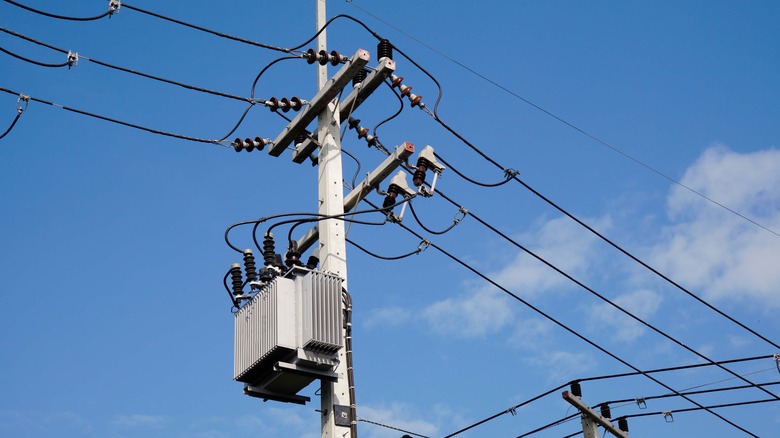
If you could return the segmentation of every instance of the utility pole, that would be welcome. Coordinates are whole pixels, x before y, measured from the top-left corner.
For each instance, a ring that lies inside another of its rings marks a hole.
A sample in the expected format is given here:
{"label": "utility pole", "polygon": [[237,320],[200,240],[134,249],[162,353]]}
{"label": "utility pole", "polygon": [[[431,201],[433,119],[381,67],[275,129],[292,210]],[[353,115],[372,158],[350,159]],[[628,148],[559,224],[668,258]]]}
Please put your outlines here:
{"label": "utility pole", "polygon": [[[343,214],[342,161],[340,146],[338,103],[334,100],[329,103],[327,109],[318,116],[317,140],[321,146],[318,156],[318,185],[319,213],[323,215],[334,215]],[[337,406],[354,406],[354,400],[350,400],[349,382],[347,376],[347,364],[345,348],[341,348],[338,354],[339,363],[334,371],[338,376],[336,382],[321,381],[321,437],[326,438],[353,438],[349,427],[337,426],[337,422],[342,425],[344,418],[337,418],[335,411]],[[320,270],[338,275],[343,281],[343,287],[347,289],[347,274],[345,229],[343,219],[329,219],[319,222],[320,260]],[[322,29],[326,22],[326,0],[316,0],[316,22],[317,30]],[[324,88],[328,80],[327,64],[319,64],[317,71],[318,90]],[[317,51],[327,51],[327,31],[323,30],[317,37]],[[338,415],[350,415],[351,410],[340,410]],[[357,418],[346,418],[347,426]]]}
{"label": "utility pole", "polygon": [[[628,428],[627,423],[623,417],[619,421],[619,427],[614,426],[608,417],[602,416],[581,400],[581,390],[578,384],[572,386],[573,392],[565,391],[562,394],[563,399],[581,411],[581,419],[584,438],[599,438],[599,433],[598,426],[604,427],[606,431],[619,438],[628,438]],[[604,413],[608,416],[610,414]]]}

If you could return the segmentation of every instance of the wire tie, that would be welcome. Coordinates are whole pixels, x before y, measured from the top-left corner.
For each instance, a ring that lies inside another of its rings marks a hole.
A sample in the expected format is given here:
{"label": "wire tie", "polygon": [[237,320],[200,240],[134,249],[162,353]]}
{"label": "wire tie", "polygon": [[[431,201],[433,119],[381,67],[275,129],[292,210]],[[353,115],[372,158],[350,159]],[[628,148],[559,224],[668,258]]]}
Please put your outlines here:
{"label": "wire tie", "polygon": [[69,70],[72,66],[79,64],[78,63],[78,53],[76,52],[69,51],[67,57],[67,62]]}
{"label": "wire tie", "polygon": [[[28,103],[29,105],[30,96],[22,94],[20,94],[17,100],[17,110],[18,114],[20,114],[27,109]],[[21,105],[21,102],[24,102],[24,106]]]}
{"label": "wire tie", "polygon": [[663,414],[664,418],[667,423],[671,423],[674,422],[674,418],[672,412],[673,411],[664,411]]}
{"label": "wire tie", "polygon": [[508,412],[513,416],[516,416],[517,414],[516,410],[513,406],[513,408],[509,408]]}
{"label": "wire tie", "polygon": [[[468,210],[461,206],[457,212],[456,211],[454,222],[457,224],[467,216],[469,212]],[[458,219],[458,215],[463,215],[459,218]]]}
{"label": "wire tie", "polygon": [[427,249],[430,245],[430,241],[426,240],[428,239],[423,239],[417,249],[416,254],[418,254]]}
{"label": "wire tie", "polygon": [[521,172],[520,171],[515,169],[509,168],[508,168],[504,170],[504,175],[507,180],[513,178],[519,174]]}
{"label": "wire tie", "polygon": [[776,363],[777,368],[779,373],[780,373],[780,354],[774,354],[774,356],[773,356]]}
{"label": "wire tie", "polygon": [[121,2],[118,0],[110,0],[109,2],[109,6],[108,10],[109,14],[109,18],[116,12],[118,12],[121,7]]}
{"label": "wire tie", "polygon": [[643,398],[638,398],[635,400],[637,405],[639,409],[646,409],[647,407],[646,401],[645,398],[641,397]]}

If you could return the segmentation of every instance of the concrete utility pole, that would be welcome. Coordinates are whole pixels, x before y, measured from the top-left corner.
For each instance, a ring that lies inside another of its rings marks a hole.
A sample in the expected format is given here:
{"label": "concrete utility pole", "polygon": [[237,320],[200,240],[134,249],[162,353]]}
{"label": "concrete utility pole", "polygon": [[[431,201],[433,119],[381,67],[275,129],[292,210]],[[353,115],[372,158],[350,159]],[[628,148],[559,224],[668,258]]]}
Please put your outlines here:
{"label": "concrete utility pole", "polygon": [[[329,103],[328,108],[319,115],[317,138],[321,146],[318,157],[318,183],[319,213],[325,215],[334,215],[343,214],[342,162],[339,129],[340,123],[338,109],[338,104],[335,100]],[[335,406],[349,406],[355,403],[349,396],[349,383],[347,377],[347,364],[345,348],[339,350],[339,363],[335,370],[339,380],[335,382],[322,381],[321,398],[321,437],[326,438],[353,438],[348,423],[357,418],[336,418]],[[320,258],[320,270],[338,275],[343,279],[343,286],[347,288],[346,243],[344,221],[340,219],[330,219],[319,222]],[[326,0],[316,0],[316,20],[317,30],[322,29],[326,22]],[[324,88],[328,80],[328,70],[327,64],[318,66],[317,74],[318,90]],[[318,51],[327,50],[326,30],[322,30],[317,39]],[[338,415],[349,415],[349,411],[340,409]],[[337,425],[337,419],[340,425],[346,420],[347,427]]]}
{"label": "concrete utility pole", "polygon": [[598,425],[602,426],[614,436],[620,438],[628,438],[627,425],[623,425],[625,430],[615,426],[611,423],[610,419],[602,416],[585,403],[584,403],[580,397],[565,390],[562,395],[563,399],[581,411],[581,416],[584,438],[599,438],[599,434]]}

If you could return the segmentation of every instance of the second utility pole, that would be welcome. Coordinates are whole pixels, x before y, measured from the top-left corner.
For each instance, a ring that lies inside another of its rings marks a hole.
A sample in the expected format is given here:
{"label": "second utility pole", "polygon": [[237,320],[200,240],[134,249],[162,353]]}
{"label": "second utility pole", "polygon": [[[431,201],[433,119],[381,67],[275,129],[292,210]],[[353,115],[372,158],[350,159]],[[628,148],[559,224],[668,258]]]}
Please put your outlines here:
{"label": "second utility pole", "polygon": [[[318,155],[318,187],[319,213],[323,215],[338,215],[344,213],[342,178],[343,179],[339,129],[340,123],[337,103],[334,99],[319,116],[318,121],[317,139],[321,146]],[[349,427],[338,426],[334,406],[344,406],[348,407],[355,402],[349,398],[349,383],[347,377],[347,364],[345,348],[340,348],[339,353],[339,363],[335,370],[339,377],[336,382],[321,381],[321,437],[326,438],[353,438]],[[327,219],[319,222],[319,247],[320,270],[338,275],[343,281],[343,287],[347,288],[346,246],[344,221],[340,219]],[[316,20],[317,30],[322,29],[326,22],[326,0],[316,0]],[[317,71],[318,89],[322,89],[328,80],[327,64],[320,64]],[[318,51],[327,50],[326,29],[318,35],[317,41]],[[345,418],[347,425],[357,418]],[[343,415],[344,411],[340,410],[338,415]]]}

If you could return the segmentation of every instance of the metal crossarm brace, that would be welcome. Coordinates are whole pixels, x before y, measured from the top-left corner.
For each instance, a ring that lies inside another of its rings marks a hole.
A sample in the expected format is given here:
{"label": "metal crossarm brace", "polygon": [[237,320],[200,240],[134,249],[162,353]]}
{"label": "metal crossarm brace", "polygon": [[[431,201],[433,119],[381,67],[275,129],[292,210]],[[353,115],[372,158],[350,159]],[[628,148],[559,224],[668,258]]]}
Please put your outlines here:
{"label": "metal crossarm brace", "polygon": [[[379,64],[366,78],[361,84],[353,89],[346,98],[339,103],[339,119],[342,123],[345,122],[352,112],[360,106],[370,94],[377,89],[390,74],[394,72],[395,68],[395,62],[391,59],[387,58],[383,58]],[[293,161],[300,164],[304,162],[314,151],[318,145],[312,138],[308,138],[296,147],[292,157]]]}
{"label": "metal crossarm brace", "polygon": [[[619,429],[610,422],[610,420],[602,416],[581,400],[581,398],[572,394],[565,390],[562,395],[563,399],[578,409],[579,409],[583,416],[583,429],[586,438],[590,437],[588,434],[590,431],[586,424],[592,422],[596,422],[616,437],[623,438],[628,438],[628,433]],[[594,438],[598,438],[598,434],[597,430]]]}
{"label": "metal crossarm brace", "polygon": [[[344,197],[344,214],[350,211],[364,198],[403,163],[414,153],[414,145],[409,142],[404,142],[373,171],[348,194]],[[303,252],[312,246],[319,236],[318,227],[316,226],[311,229],[302,237],[298,241],[298,250]]]}
{"label": "metal crossarm brace", "polygon": [[369,53],[365,50],[359,48],[355,54],[325,85],[310,101],[309,105],[298,113],[298,114],[284,129],[277,137],[267,152],[273,156],[279,156],[295,138],[301,132],[320,114],[354,76],[358,72],[366,65],[370,58]]}

